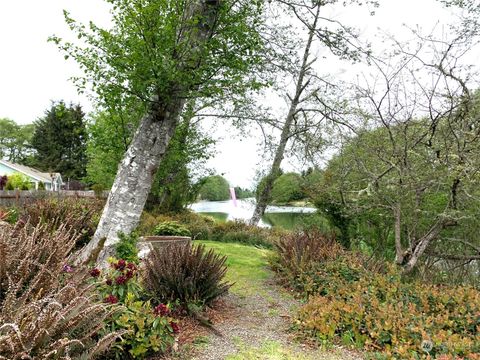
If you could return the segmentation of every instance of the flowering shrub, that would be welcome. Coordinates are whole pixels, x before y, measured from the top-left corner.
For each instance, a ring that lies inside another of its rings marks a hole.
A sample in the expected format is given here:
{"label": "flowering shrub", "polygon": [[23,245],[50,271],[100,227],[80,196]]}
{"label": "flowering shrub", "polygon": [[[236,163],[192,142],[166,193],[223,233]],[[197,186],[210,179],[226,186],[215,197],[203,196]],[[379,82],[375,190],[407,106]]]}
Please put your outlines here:
{"label": "flowering shrub", "polygon": [[110,331],[123,331],[122,341],[117,342],[113,347],[110,355],[116,359],[135,358],[142,358],[155,352],[165,352],[172,346],[175,340],[175,336],[179,329],[171,314],[169,306],[161,304],[153,308],[149,301],[143,301],[144,295],[143,289],[139,283],[138,265],[123,259],[109,259],[110,269],[103,272],[96,268],[90,269],[90,275],[103,299],[105,304],[121,304],[123,310],[106,324]]}
{"label": "flowering shrub", "polygon": [[155,248],[145,260],[144,282],[146,287],[158,300],[177,301],[188,310],[188,304],[206,305],[227,292],[231,285],[222,281],[226,273],[226,257],[218,255],[212,250],[207,251],[204,246],[197,246],[193,247],[189,244],[181,246],[171,246],[161,250]]}
{"label": "flowering shrub", "polygon": [[174,343],[175,339],[175,335],[179,332],[179,328],[174,319],[170,315],[170,310],[163,312],[157,310],[158,306],[153,309],[149,301],[143,301],[136,299],[132,293],[128,293],[124,300],[125,311],[111,323],[111,330],[118,331],[123,330],[128,332],[123,336],[123,340],[114,346],[117,358],[124,359],[126,351],[133,358],[143,358],[147,355],[156,352],[165,353]]}
{"label": "flowering shrub", "polygon": [[480,292],[472,288],[435,286],[416,283],[403,283],[399,274],[393,265],[387,267],[383,273],[369,272],[354,254],[347,253],[340,257],[319,262],[317,267],[299,275],[296,279],[297,287],[302,282],[304,293],[310,295],[310,301],[300,309],[296,324],[303,333],[323,341],[340,341],[372,351],[382,353],[376,358],[419,359],[452,359],[457,358],[476,359],[474,354],[480,353]]}

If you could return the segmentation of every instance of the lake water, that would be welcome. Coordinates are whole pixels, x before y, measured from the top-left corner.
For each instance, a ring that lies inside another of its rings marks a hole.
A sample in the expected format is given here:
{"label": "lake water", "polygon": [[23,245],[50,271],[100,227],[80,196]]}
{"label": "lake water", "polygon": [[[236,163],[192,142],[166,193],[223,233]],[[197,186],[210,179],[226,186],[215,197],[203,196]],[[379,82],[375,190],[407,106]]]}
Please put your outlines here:
{"label": "lake water", "polygon": [[[241,220],[248,221],[253,213],[255,205],[255,199],[249,199],[237,200],[237,206],[235,206],[232,200],[211,202],[212,201],[204,201],[192,204],[190,207],[193,211],[211,216],[221,221],[232,220],[236,219]],[[268,227],[276,226],[291,229],[309,217],[316,213],[316,209],[311,207],[270,206],[268,206],[265,214],[260,221],[259,226]]]}

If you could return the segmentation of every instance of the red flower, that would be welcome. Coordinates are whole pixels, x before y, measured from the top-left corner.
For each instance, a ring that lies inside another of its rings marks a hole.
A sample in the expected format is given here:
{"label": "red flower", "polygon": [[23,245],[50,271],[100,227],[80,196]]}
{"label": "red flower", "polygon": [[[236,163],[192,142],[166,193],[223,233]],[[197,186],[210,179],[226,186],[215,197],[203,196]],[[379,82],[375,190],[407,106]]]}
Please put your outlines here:
{"label": "red flower", "polygon": [[120,259],[115,265],[114,263],[114,268],[118,270],[124,270],[126,266],[126,261],[122,259]]}
{"label": "red flower", "polygon": [[106,284],[109,286],[113,285],[111,284],[113,283],[111,278],[109,278],[106,280]]}
{"label": "red flower", "polygon": [[101,273],[99,269],[97,268],[95,268],[90,271],[90,275],[95,278],[100,276],[100,272]]}
{"label": "red flower", "polygon": [[136,265],[134,263],[130,262],[129,262],[126,267],[128,268],[128,269],[133,271],[137,269]]}
{"label": "red flower", "polygon": [[126,278],[129,279],[133,278],[134,274],[135,273],[131,270],[128,270],[126,274]]}
{"label": "red flower", "polygon": [[126,276],[122,275],[118,276],[115,280],[115,283],[118,285],[122,285],[126,283],[128,279],[127,278]]}
{"label": "red flower", "polygon": [[174,333],[177,334],[178,334],[180,330],[178,324],[174,322],[170,322],[170,326],[171,326]]}
{"label": "red flower", "polygon": [[157,316],[165,316],[169,314],[169,310],[167,306],[163,304],[160,304],[154,308],[154,314]]}
{"label": "red flower", "polygon": [[118,298],[115,296],[111,294],[105,298],[104,301],[106,303],[114,304],[118,302]]}

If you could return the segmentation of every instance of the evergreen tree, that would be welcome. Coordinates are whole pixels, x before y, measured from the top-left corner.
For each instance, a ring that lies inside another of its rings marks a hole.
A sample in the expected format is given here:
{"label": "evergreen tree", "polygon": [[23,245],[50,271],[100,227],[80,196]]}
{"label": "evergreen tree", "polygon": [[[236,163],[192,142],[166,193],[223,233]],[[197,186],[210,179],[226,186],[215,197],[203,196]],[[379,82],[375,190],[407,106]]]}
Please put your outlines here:
{"label": "evergreen tree", "polygon": [[61,173],[65,179],[81,179],[85,176],[87,159],[86,154],[86,130],[84,117],[85,115],[80,105],[71,104],[68,106],[62,101],[52,104],[50,108],[46,111],[45,116],[35,122],[35,130],[32,140],[32,146],[36,153],[33,160],[33,165],[44,171]]}

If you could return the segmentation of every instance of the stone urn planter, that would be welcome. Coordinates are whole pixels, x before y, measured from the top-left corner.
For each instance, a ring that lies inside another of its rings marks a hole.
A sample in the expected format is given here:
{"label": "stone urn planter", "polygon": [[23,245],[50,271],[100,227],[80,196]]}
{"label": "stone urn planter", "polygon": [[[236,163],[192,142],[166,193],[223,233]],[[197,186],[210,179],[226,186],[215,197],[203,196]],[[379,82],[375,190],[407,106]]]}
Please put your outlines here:
{"label": "stone urn planter", "polygon": [[149,252],[154,248],[160,250],[164,249],[171,246],[185,246],[191,243],[191,237],[181,236],[145,236],[140,239],[139,244],[139,257],[142,258],[148,255]]}

